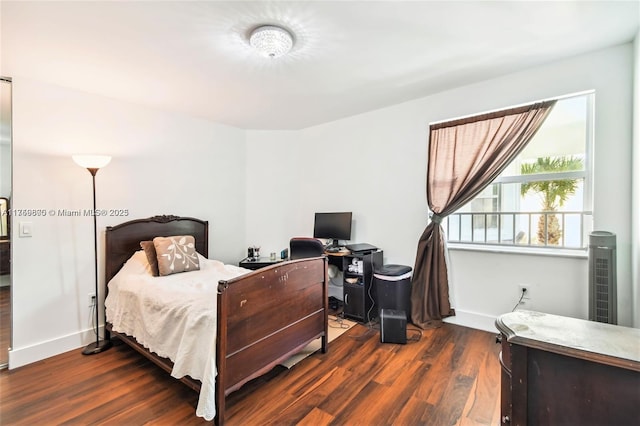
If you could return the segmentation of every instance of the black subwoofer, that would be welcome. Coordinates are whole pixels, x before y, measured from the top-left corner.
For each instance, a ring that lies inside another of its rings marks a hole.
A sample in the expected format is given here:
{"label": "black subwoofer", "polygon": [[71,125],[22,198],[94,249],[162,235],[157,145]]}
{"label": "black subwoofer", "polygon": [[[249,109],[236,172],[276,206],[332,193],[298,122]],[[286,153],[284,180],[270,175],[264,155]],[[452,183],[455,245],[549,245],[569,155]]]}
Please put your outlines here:
{"label": "black subwoofer", "polygon": [[380,315],[380,339],[382,343],[391,343],[406,344],[406,333],[407,319],[405,311],[390,309],[382,309]]}

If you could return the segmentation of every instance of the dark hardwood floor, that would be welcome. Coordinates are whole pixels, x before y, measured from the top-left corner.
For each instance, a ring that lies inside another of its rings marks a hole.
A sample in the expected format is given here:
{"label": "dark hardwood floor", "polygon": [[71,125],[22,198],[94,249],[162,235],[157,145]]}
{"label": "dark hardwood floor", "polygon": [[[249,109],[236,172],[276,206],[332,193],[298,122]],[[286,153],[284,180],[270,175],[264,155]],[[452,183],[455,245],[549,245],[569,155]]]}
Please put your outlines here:
{"label": "dark hardwood floor", "polygon": [[[420,341],[402,345],[380,343],[378,332],[360,325],[354,327],[330,344],[328,354],[315,353],[289,370],[278,368],[229,396],[227,424],[232,425],[499,425],[500,368],[498,360],[499,346],[495,344],[495,334],[447,324],[440,328],[424,331]],[[118,345],[106,352],[84,357],[79,349],[17,369],[0,372],[0,424],[49,424],[186,425],[207,423],[194,415],[198,395],[124,345]],[[416,335],[417,331],[409,330],[409,336]]]}

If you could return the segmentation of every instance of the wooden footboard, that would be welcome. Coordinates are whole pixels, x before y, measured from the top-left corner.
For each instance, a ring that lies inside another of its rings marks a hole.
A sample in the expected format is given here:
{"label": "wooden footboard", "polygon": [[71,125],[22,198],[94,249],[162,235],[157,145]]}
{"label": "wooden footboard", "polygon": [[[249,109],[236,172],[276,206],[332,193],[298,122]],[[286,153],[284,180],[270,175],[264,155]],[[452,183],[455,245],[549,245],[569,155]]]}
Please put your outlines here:
{"label": "wooden footboard", "polygon": [[322,351],[326,353],[327,345],[328,280],[326,258],[303,259],[277,264],[234,279],[220,282],[218,288],[217,362],[218,372],[216,383],[216,406],[219,426],[225,422],[225,397],[248,381],[265,373],[318,338],[322,338]]}

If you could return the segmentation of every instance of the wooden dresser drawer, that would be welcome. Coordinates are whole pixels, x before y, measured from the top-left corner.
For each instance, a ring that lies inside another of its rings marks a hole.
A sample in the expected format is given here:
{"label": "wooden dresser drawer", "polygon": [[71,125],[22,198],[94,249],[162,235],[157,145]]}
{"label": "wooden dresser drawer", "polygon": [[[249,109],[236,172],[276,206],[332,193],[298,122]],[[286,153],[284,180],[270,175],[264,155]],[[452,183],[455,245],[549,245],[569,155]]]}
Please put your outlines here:
{"label": "wooden dresser drawer", "polygon": [[0,275],[5,275],[10,273],[10,260],[11,256],[10,249],[10,240],[0,240]]}

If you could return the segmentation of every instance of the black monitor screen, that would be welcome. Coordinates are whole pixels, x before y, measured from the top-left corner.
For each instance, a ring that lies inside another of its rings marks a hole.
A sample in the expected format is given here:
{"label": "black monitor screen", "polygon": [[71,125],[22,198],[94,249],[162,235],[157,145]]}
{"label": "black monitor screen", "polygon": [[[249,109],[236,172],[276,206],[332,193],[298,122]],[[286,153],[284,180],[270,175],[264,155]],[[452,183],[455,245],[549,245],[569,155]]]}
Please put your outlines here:
{"label": "black monitor screen", "polygon": [[333,245],[337,245],[338,241],[336,240],[351,240],[352,212],[334,212],[332,213],[315,213],[314,230],[314,238],[333,239]]}

